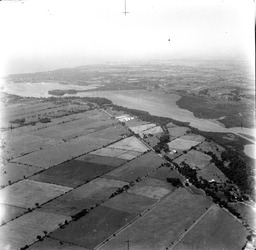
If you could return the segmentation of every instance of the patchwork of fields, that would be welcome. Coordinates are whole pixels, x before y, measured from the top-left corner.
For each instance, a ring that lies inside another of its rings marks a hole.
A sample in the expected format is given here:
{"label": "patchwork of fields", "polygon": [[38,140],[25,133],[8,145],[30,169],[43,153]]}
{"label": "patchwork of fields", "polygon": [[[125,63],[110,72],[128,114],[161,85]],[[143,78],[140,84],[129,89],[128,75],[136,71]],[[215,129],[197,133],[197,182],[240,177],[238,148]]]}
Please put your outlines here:
{"label": "patchwork of fields", "polygon": [[[200,246],[231,249],[241,249],[248,233],[246,228],[225,211],[214,204],[211,198],[206,196],[204,192],[192,186],[183,185],[186,178],[179,173],[149,146],[144,142],[151,139],[152,145],[160,141],[160,135],[165,132],[159,124],[147,123],[136,118],[122,123],[110,115],[122,116],[122,112],[108,109],[107,111],[94,104],[81,101],[57,98],[53,101],[39,100],[26,100],[21,104],[14,103],[8,106],[8,113],[4,115],[5,121],[2,125],[10,125],[10,121],[18,120],[16,125],[0,134],[3,148],[0,172],[0,249],[7,249],[62,249],[77,250],[108,249],[127,249],[127,240],[131,241],[131,249],[159,250],[174,247],[173,249],[204,249]],[[189,129],[168,124],[168,132],[172,140],[169,144],[170,148],[189,151],[176,158],[175,162],[179,164],[184,161],[193,168],[198,168],[198,173],[206,179],[214,178],[226,182],[225,176],[215,166],[210,164],[210,157],[204,153],[208,151],[221,152],[222,148],[205,142],[203,136],[188,134]],[[183,184],[179,187],[172,185],[167,179],[177,179]],[[251,217],[244,208],[244,216]],[[39,122],[44,118],[48,122]],[[25,125],[21,120],[25,118]],[[32,120],[36,124],[29,124]],[[190,150],[193,145],[196,149]]]}

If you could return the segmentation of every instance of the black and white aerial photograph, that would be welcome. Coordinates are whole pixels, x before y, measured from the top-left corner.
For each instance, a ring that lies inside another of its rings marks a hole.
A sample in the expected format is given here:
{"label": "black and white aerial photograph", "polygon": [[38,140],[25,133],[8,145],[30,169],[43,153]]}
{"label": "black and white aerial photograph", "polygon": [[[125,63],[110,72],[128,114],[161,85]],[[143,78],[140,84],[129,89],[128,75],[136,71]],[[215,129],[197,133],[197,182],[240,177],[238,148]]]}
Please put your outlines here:
{"label": "black and white aerial photograph", "polygon": [[255,1],[248,0],[0,0],[0,242],[0,250],[250,250],[256,250],[256,195],[255,174],[256,164],[255,85]]}

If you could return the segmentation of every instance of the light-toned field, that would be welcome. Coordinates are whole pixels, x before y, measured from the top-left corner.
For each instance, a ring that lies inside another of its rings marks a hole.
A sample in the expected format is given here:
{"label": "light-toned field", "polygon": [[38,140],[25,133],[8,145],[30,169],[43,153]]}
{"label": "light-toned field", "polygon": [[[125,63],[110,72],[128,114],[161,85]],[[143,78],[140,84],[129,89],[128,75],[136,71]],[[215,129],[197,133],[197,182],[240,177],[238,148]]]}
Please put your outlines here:
{"label": "light-toned field", "polygon": [[161,164],[165,162],[156,154],[152,152],[149,152],[125,164],[110,172],[106,175],[107,178],[111,178],[129,182],[134,180],[147,174],[161,165]]}
{"label": "light-toned field", "polygon": [[113,234],[123,226],[128,223],[135,217],[133,214],[110,208],[109,207],[99,206],[88,214],[77,221],[72,222],[63,229],[59,229],[50,234],[51,238],[70,243],[78,245],[86,248],[93,249],[104,240],[108,237]]}
{"label": "light-toned field", "polygon": [[6,149],[3,150],[3,153],[9,156],[9,157],[16,158],[23,155],[39,150],[45,147],[53,145],[57,145],[61,141],[49,138],[43,138],[38,136],[27,134],[29,135],[26,135],[11,137],[6,140],[7,144]]}
{"label": "light-toned field", "polygon": [[142,121],[136,118],[135,119],[127,121],[124,123],[130,128],[131,127],[135,127],[143,125],[150,124],[148,122]]}
{"label": "light-toned field", "polygon": [[41,169],[37,167],[28,166],[20,164],[10,163],[5,164],[7,165],[2,165],[0,169],[1,173],[0,180],[0,186],[9,184],[9,180],[12,183],[22,179],[30,176],[40,171],[41,171]]}
{"label": "light-toned field", "polygon": [[42,206],[40,210],[52,213],[60,214],[68,216],[75,214],[86,208],[89,208],[97,203],[102,202],[108,199],[112,193],[114,193],[118,188],[122,188],[123,186],[128,184],[128,183],[115,180],[111,180],[102,178],[98,178],[88,183],[81,186],[51,201]]}
{"label": "light-toned field", "polygon": [[5,204],[0,204],[0,226],[3,222],[5,223],[9,222],[11,220],[16,219],[14,218],[18,217],[27,212],[27,209],[22,208]]}
{"label": "light-toned field", "polygon": [[197,172],[197,176],[200,177],[200,176],[204,179],[208,180],[209,181],[213,179],[217,182],[220,183],[224,183],[224,182],[229,179],[213,164],[210,164],[208,165],[202,169],[198,171]]}
{"label": "light-toned field", "polygon": [[161,126],[157,126],[143,131],[140,133],[139,132],[140,137],[143,137],[144,135],[153,134],[151,135],[155,134],[158,134],[163,132],[163,128],[162,130]]}
{"label": "light-toned field", "polygon": [[211,206],[211,201],[204,196],[190,194],[185,188],[179,188],[158,203],[155,208],[144,216],[135,221],[132,225],[127,228],[98,249],[123,250],[127,249],[127,242],[128,237],[131,242],[130,249],[139,250],[143,249],[152,250],[160,250],[165,249],[168,244],[173,241],[182,233],[192,225],[194,220],[200,217],[205,212],[207,208]]}
{"label": "light-toned field", "polygon": [[168,131],[170,135],[171,138],[174,138],[179,137],[185,135],[189,130],[190,132],[190,129],[186,127],[181,127],[175,126],[177,127],[168,127]]}
{"label": "light-toned field", "polygon": [[142,132],[143,131],[147,130],[156,126],[156,124],[151,123],[149,124],[141,125],[133,127],[129,127],[134,133],[138,134]]}
{"label": "light-toned field", "polygon": [[122,154],[126,152],[125,150],[114,148],[104,147],[106,148],[102,148],[94,151],[89,154],[95,155],[109,157],[117,157]]}
{"label": "light-toned field", "polygon": [[74,158],[81,155],[101,147],[110,143],[111,141],[104,139],[100,139],[96,140],[92,138],[84,136],[70,142],[62,143],[57,146],[59,147],[48,147],[42,150],[38,151],[32,153],[15,159],[13,162],[17,162],[40,167],[46,169],[52,166],[57,165],[61,163]]}
{"label": "light-toned field", "polygon": [[131,136],[108,146],[108,147],[113,148],[125,150],[132,151],[142,152],[141,153],[145,152],[149,150],[146,146],[135,137],[133,136]]}
{"label": "light-toned field", "polygon": [[131,160],[141,155],[141,152],[131,151],[126,151],[126,152],[118,156],[119,159],[123,159],[129,161],[127,160]]}
{"label": "light-toned field", "polygon": [[91,180],[97,177],[107,173],[109,171],[114,169],[115,167],[109,165],[90,163],[92,162],[87,162],[75,160],[71,160],[49,169],[31,177],[30,179],[42,182],[51,183],[55,184],[74,188]]}
{"label": "light-toned field", "polygon": [[201,250],[210,249],[217,250],[221,249],[234,250],[241,250],[246,242],[246,236],[250,234],[242,225],[229,214],[225,211],[217,206],[214,206],[185,236],[172,250],[179,250],[194,249]]}
{"label": "light-toned field", "polygon": [[199,150],[205,152],[211,152],[215,154],[218,158],[219,159],[221,159],[221,154],[225,149],[219,145],[214,142],[210,141],[212,142],[205,141],[204,142],[199,145],[198,144],[197,150]]}
{"label": "light-toned field", "polygon": [[123,192],[125,193],[123,193],[112,198],[102,204],[102,206],[110,207],[111,208],[122,211],[128,212],[133,214],[138,215],[156,203],[156,200],[154,199],[149,198],[145,196],[138,195],[131,193]]}
{"label": "light-toned field", "polygon": [[41,204],[46,202],[51,199],[63,194],[64,193],[71,190],[71,188],[61,186],[52,184],[44,183],[26,179],[12,185],[6,187],[0,190],[0,203],[5,204],[16,206],[23,208],[31,208],[36,207],[35,203]]}
{"label": "light-toned field", "polygon": [[8,223],[4,226],[0,227],[0,248],[5,250],[10,249],[19,249],[27,245],[31,244],[37,240],[37,236],[44,236],[43,231],[51,232],[58,228],[58,224],[63,222],[68,217],[49,213],[41,212],[35,210],[35,211],[26,214]]}
{"label": "light-toned field", "polygon": [[67,243],[52,239],[48,237],[46,237],[43,241],[39,241],[35,243],[31,246],[28,248],[31,250],[90,250],[79,246]]}
{"label": "light-toned field", "polygon": [[158,180],[154,179],[147,178],[147,180],[145,181],[143,180],[142,182],[136,183],[136,185],[132,187],[128,190],[128,193],[134,194],[147,197],[152,199],[156,199],[158,200],[162,198],[168,194],[173,190],[172,186],[167,183],[166,184]]}
{"label": "light-toned field", "polygon": [[182,162],[184,162],[188,164],[191,168],[196,169],[202,169],[208,165],[210,164],[211,156],[205,154],[201,152],[195,150],[191,150],[185,154],[182,155],[174,160],[175,163],[179,164]]}
{"label": "light-toned field", "polygon": [[167,143],[169,147],[170,150],[174,150],[172,149],[179,150],[187,150],[191,148],[193,146],[195,146],[199,144],[201,142],[194,141],[178,138],[174,140],[168,143]]}
{"label": "light-toned field", "polygon": [[198,142],[200,143],[204,141],[205,139],[203,136],[194,134],[186,134],[188,135],[184,135],[180,137],[181,139],[193,141]]}

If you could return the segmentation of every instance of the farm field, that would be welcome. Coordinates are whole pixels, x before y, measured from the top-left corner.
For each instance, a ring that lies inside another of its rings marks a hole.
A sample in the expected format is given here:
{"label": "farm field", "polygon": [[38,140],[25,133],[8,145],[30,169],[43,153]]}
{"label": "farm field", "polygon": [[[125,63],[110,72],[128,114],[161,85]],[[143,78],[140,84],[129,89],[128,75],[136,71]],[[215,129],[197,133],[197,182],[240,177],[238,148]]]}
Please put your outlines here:
{"label": "farm field", "polygon": [[36,207],[36,203],[40,204],[39,205],[44,203],[71,190],[71,188],[52,184],[44,183],[26,179],[12,185],[6,187],[0,190],[0,204],[6,204],[11,205],[23,208],[32,208]]}
{"label": "farm field", "polygon": [[18,217],[27,212],[27,209],[22,208],[5,204],[0,204],[0,212],[1,210],[0,219],[0,226],[2,223],[6,223]]}
{"label": "farm field", "polygon": [[210,164],[208,165],[202,169],[201,168],[198,172],[197,170],[197,176],[200,177],[200,176],[204,179],[209,181],[214,179],[217,183],[223,183],[229,179],[213,164]]}
{"label": "farm field", "polygon": [[45,236],[43,231],[50,232],[55,230],[58,228],[58,224],[63,222],[67,217],[65,216],[47,213],[43,212],[33,211],[22,216],[8,223],[4,226],[0,227],[0,249],[20,249],[20,247],[25,247],[23,246],[31,244],[37,240],[37,236]]}
{"label": "farm field", "polygon": [[110,208],[102,206],[99,206],[88,214],[77,221],[72,222],[63,229],[59,229],[50,234],[51,238],[70,243],[90,249],[94,248],[104,240],[113,234],[123,226],[135,217],[133,214]]}
{"label": "farm field", "polygon": [[59,214],[69,216],[76,214],[85,208],[89,208],[95,205],[108,199],[112,193],[114,193],[117,189],[122,187],[128,184],[128,183],[115,180],[110,180],[102,178],[97,178],[88,183],[81,186],[53,200],[43,205],[39,210],[42,211]]}
{"label": "farm field", "polygon": [[147,174],[158,167],[165,162],[160,157],[153,152],[149,152],[129,162],[110,172],[106,175],[105,174],[106,178],[111,178],[129,182],[134,180]]}
{"label": "farm field", "polygon": [[117,156],[121,156],[119,155],[126,153],[126,150],[114,148],[104,147],[106,148],[103,148],[96,150],[92,152],[90,152],[90,154],[100,156],[107,157],[111,157],[115,158],[113,157],[120,158]]}
{"label": "farm field", "polygon": [[199,150],[205,152],[211,152],[215,154],[217,156],[220,161],[221,159],[221,153],[226,150],[225,149],[219,145],[211,141],[212,142],[204,141],[204,142],[197,146],[197,150]]}
{"label": "farm field", "polygon": [[101,205],[107,207],[126,212],[131,213],[135,215],[138,215],[156,203],[156,199],[154,199],[144,196],[125,192],[112,198],[105,202]]}
{"label": "farm field", "polygon": [[190,129],[186,127],[180,127],[177,126],[173,127],[168,127],[168,131],[170,136],[170,138],[175,138],[185,135],[188,131],[189,133]]}
{"label": "farm field", "polygon": [[203,136],[195,134],[187,134],[185,135],[184,135],[180,137],[181,139],[193,141],[198,142],[200,143],[204,141],[205,139]]}
{"label": "farm field", "polygon": [[70,161],[66,162],[44,171],[34,176],[29,178],[33,180],[47,183],[51,183],[68,187],[73,188],[90,181],[95,178],[104,174],[109,171],[115,167],[109,165],[99,164],[75,160]]}
{"label": "farm field", "polygon": [[[168,167],[162,167],[158,169],[149,175],[150,178],[153,178],[161,180],[167,183],[167,178],[179,178],[182,183],[185,179],[186,178],[182,176],[182,175],[177,172],[173,170]],[[170,185],[169,183],[168,185]]]}
{"label": "farm field", "polygon": [[48,147],[42,150],[38,151],[32,153],[18,158],[12,161],[15,162],[22,163],[34,166],[37,166],[46,169],[52,166],[57,165],[61,163],[91,151],[101,147],[110,143],[111,141],[103,139],[96,140],[92,138],[84,136],[84,137],[73,140],[69,142],[59,144],[58,147]]}
{"label": "farm field", "polygon": [[163,132],[163,128],[162,130],[161,126],[157,126],[143,131],[140,133],[139,132],[140,137],[143,137],[144,135],[155,134],[159,134]]}
{"label": "farm field", "polygon": [[12,163],[8,163],[5,165],[1,166],[1,173],[0,182],[0,186],[4,186],[10,183],[17,182],[15,181],[21,180],[30,176],[40,171],[41,171],[41,169],[36,167],[19,164]]}
{"label": "farm field", "polygon": [[174,162],[180,165],[181,162],[184,162],[188,164],[191,168],[196,169],[202,169],[208,165],[210,164],[211,156],[205,154],[201,152],[195,150],[191,150],[185,154],[182,155],[174,160]]}
{"label": "farm field", "polygon": [[146,142],[146,143],[152,147],[155,147],[160,141],[157,135],[152,135],[154,136],[149,136],[145,138],[142,139]]}
{"label": "farm field", "polygon": [[193,146],[195,146],[199,144],[200,142],[195,141],[191,140],[184,139],[180,138],[176,138],[178,139],[175,139],[168,143],[166,144],[168,145],[170,150],[187,150],[191,148]]}
{"label": "farm field", "polygon": [[38,136],[32,135],[20,135],[22,136],[17,136],[9,138],[7,142],[7,145],[3,152],[6,156],[14,158],[39,150],[45,147],[53,145],[57,145],[61,141],[49,138],[42,138]]}
{"label": "farm field", "polygon": [[149,123],[145,121],[141,121],[140,119],[135,118],[135,119],[127,121],[125,121],[125,123],[129,128],[134,127],[140,126],[143,125],[149,124]]}
{"label": "farm field", "polygon": [[[155,182],[154,179],[148,179],[147,182],[140,182],[135,185],[128,190],[128,193],[134,194],[147,197],[152,199],[156,199],[158,200],[162,198],[172,191],[171,188],[168,187],[162,187],[165,185],[155,185],[160,183],[159,182]],[[171,185],[169,186],[171,187]]]}
{"label": "farm field", "polygon": [[88,249],[67,243],[52,239],[48,237],[47,237],[42,241],[38,241],[31,246],[30,245],[29,249],[34,250],[64,250],[62,249],[69,250],[90,250]]}
{"label": "farm field", "polygon": [[76,158],[76,160],[98,164],[111,165],[109,166],[117,167],[121,165],[122,165],[128,161],[122,159],[106,156],[102,156],[91,154],[87,154],[80,157]]}
{"label": "farm field", "polygon": [[217,206],[213,206],[208,212],[185,236],[172,250],[196,249],[200,250],[211,249],[217,249],[238,250],[242,249],[246,241],[246,236],[250,233],[244,227],[229,214],[225,211],[221,209]]}
{"label": "farm field", "polygon": [[144,144],[135,137],[133,136],[131,136],[108,146],[108,147],[113,148],[125,150],[130,151],[134,151],[143,153],[149,150]]}
{"label": "farm field", "polygon": [[132,127],[128,127],[135,133],[138,134],[142,132],[143,131],[147,130],[156,126],[156,124],[150,123],[151,124],[146,124]]}
{"label": "farm field", "polygon": [[210,200],[203,196],[190,194],[185,188],[179,188],[158,203],[154,209],[142,217],[137,220],[130,226],[109,241],[98,249],[104,250],[108,249],[117,250],[127,249],[127,244],[125,241],[129,238],[132,248],[137,250],[141,249],[156,250],[166,249],[166,246],[177,238],[186,229],[192,225],[194,220],[200,217],[212,204]]}

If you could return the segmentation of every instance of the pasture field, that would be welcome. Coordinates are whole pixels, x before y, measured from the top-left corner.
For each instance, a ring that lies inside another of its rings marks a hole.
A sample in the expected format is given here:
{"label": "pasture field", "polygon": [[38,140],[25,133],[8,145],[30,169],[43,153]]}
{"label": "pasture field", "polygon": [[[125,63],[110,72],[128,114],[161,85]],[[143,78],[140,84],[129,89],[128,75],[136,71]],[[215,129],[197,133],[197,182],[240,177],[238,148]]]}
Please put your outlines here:
{"label": "pasture field", "polygon": [[59,229],[50,234],[51,238],[63,241],[81,246],[90,249],[95,248],[99,244],[105,239],[116,232],[119,229],[131,221],[135,216],[132,214],[118,210],[102,206],[100,206],[93,210],[87,215],[81,218],[77,221],[72,222],[63,229]]}
{"label": "pasture field", "polygon": [[164,162],[159,156],[152,152],[149,152],[125,164],[110,172],[106,175],[107,178],[111,178],[129,182],[133,181],[139,177],[141,177],[147,174],[158,167]]}
{"label": "pasture field", "polygon": [[90,250],[88,249],[67,243],[52,239],[48,237],[47,237],[42,241],[38,241],[28,248],[31,250]]}
{"label": "pasture field", "polygon": [[131,248],[138,250],[142,249],[153,250],[165,250],[167,245],[178,237],[182,233],[192,225],[194,220],[200,217],[211,205],[211,201],[204,196],[190,194],[185,188],[179,188],[159,202],[154,209],[137,220],[130,226],[113,238],[108,242],[98,249],[105,250],[127,250],[127,242],[128,237],[131,242]]}
{"label": "pasture field", "polygon": [[143,125],[149,124],[148,122],[139,120],[140,119],[135,118],[132,120],[126,121],[125,123],[129,128],[134,127],[140,126]]}
{"label": "pasture field", "polygon": [[204,179],[208,180],[209,181],[213,179],[217,182],[220,183],[224,183],[224,182],[229,179],[212,163],[203,168],[198,171],[197,172],[197,176],[200,177],[200,176]]}
{"label": "pasture field", "polygon": [[109,145],[110,148],[123,149],[121,150],[134,151],[141,152],[141,153],[145,152],[149,150],[144,144],[135,137],[133,136],[126,138],[113,144]]}
{"label": "pasture field", "polygon": [[128,161],[122,159],[106,156],[102,156],[91,154],[87,154],[80,157],[76,158],[76,160],[98,164],[111,165],[109,166],[117,167],[121,165],[122,165]]}
{"label": "pasture field", "polygon": [[39,151],[34,152],[30,154],[18,158],[12,161],[16,162],[40,167],[44,169],[54,166],[71,159],[101,147],[110,143],[110,141],[105,139],[100,139],[96,140],[92,138],[84,136],[80,138],[76,139],[71,142],[62,143],[55,147],[51,146]]}
{"label": "pasture field", "polygon": [[43,138],[38,136],[27,134],[29,135],[24,135],[12,137],[6,140],[7,146],[6,144],[6,148],[3,151],[3,153],[13,158],[16,158],[23,155],[39,150],[42,148],[60,143],[60,140],[57,140],[49,138]]}
{"label": "pasture field", "polygon": [[168,127],[168,131],[171,138],[175,138],[185,135],[188,131],[189,133],[190,129],[186,127],[181,127],[175,126],[177,127]]}
{"label": "pasture field", "polygon": [[73,190],[43,205],[39,210],[42,211],[70,216],[75,214],[86,208],[89,208],[100,202],[107,200],[113,192],[115,192],[118,188],[122,188],[123,186],[129,184],[124,182],[114,180],[110,180],[102,178],[98,178]]}
{"label": "pasture field", "polygon": [[197,250],[214,249],[241,250],[245,244],[246,236],[250,233],[242,225],[229,214],[225,211],[217,206],[213,206],[208,212],[185,236],[172,250],[197,249]]}
{"label": "pasture field", "polygon": [[0,186],[9,184],[9,180],[12,183],[23,179],[24,177],[26,178],[40,171],[41,171],[41,169],[36,167],[28,166],[20,164],[11,163],[7,163],[6,165],[1,166],[0,171],[1,169]]}
{"label": "pasture field", "polygon": [[154,136],[150,136],[146,138],[143,138],[143,139],[146,143],[152,147],[154,147],[160,142],[159,138],[155,135]]}
{"label": "pasture field", "polygon": [[27,209],[22,208],[5,204],[0,204],[0,226],[3,222],[6,223],[18,217],[27,212]]}
{"label": "pasture field", "polygon": [[204,141],[205,139],[203,136],[195,134],[186,134],[188,135],[184,135],[180,137],[181,139],[193,141],[198,142],[200,143]]}
{"label": "pasture field", "polygon": [[253,207],[251,206],[246,205],[243,203],[229,203],[229,206],[233,207],[241,216],[246,223],[254,230],[256,230],[256,222],[255,211]]}
{"label": "pasture field", "polygon": [[161,126],[157,126],[143,131],[140,133],[139,132],[140,137],[143,137],[144,135],[153,134],[151,135],[155,134],[158,134],[163,133],[163,128],[162,130]]}
{"label": "pasture field", "polygon": [[108,200],[101,205],[107,207],[126,212],[138,215],[156,203],[156,200],[154,199],[149,198],[145,196],[138,195],[131,193],[124,192],[124,193],[118,195]]}
{"label": "pasture field", "polygon": [[195,146],[199,144],[200,142],[188,140],[180,138],[178,138],[168,143],[167,144],[171,150],[175,149],[176,150],[187,150],[191,148],[193,146]]}
{"label": "pasture field", "polygon": [[147,197],[149,198],[158,200],[162,198],[172,191],[170,190],[169,186],[168,188],[156,185],[152,185],[150,184],[153,182],[155,184],[154,181],[148,179],[146,183],[140,182],[135,185],[128,190],[128,193],[134,194]]}
{"label": "pasture field", "polygon": [[123,126],[119,124],[114,124],[114,125],[109,127],[95,132],[89,135],[92,136],[95,138],[101,138],[115,141],[116,140],[120,140],[125,134],[125,136],[129,136],[131,133]]}
{"label": "pasture field", "polygon": [[212,141],[211,142],[205,141],[204,142],[197,146],[197,150],[199,150],[205,152],[211,152],[215,154],[218,158],[220,161],[221,159],[221,153],[226,150],[225,149],[219,145]]}
{"label": "pasture field", "polygon": [[35,211],[26,214],[8,223],[4,226],[0,227],[0,248],[5,250],[6,249],[20,249],[20,248],[33,243],[33,242],[37,241],[37,236],[44,236],[44,231],[48,232],[48,233],[57,229],[59,223],[63,223],[67,217],[65,216],[53,214],[49,213],[41,212],[35,210]]}
{"label": "pasture field", "polygon": [[150,123],[151,124],[147,124],[136,126],[130,127],[129,125],[129,127],[134,133],[138,134],[142,132],[143,131],[147,130],[156,126],[156,124]]}
{"label": "pasture field", "polygon": [[182,183],[185,179],[186,178],[182,176],[182,175],[177,172],[173,170],[168,167],[162,167],[158,169],[149,175],[149,177],[157,179],[162,180],[165,182],[167,182],[167,178],[179,178]]}
{"label": "pasture field", "polygon": [[128,151],[118,156],[119,159],[123,159],[129,161],[127,160],[131,160],[141,155],[141,154],[140,152],[132,151]]}
{"label": "pasture field", "polygon": [[80,185],[90,181],[95,178],[102,175],[115,168],[115,167],[109,165],[90,163],[92,162],[87,162],[75,160],[72,160],[65,163],[63,163],[52,168],[46,170],[34,176],[30,177],[30,179],[37,181],[48,183],[51,183],[63,186],[74,188]]}
{"label": "pasture field", "polygon": [[100,121],[95,119],[86,117],[87,118],[82,118],[78,120],[73,121],[55,126],[53,126],[33,132],[34,135],[37,135],[42,137],[45,138],[45,137],[49,138],[64,139],[69,140],[73,138],[88,134],[96,131],[110,126],[114,123],[113,120]]}
{"label": "pasture field", "polygon": [[89,154],[96,155],[106,157],[117,157],[122,154],[127,152],[125,150],[113,148],[105,147],[106,148],[102,148],[94,151]]}
{"label": "pasture field", "polygon": [[182,155],[174,160],[174,162],[180,165],[181,162],[184,162],[188,164],[191,168],[196,169],[202,169],[208,165],[210,164],[211,156],[205,154],[201,152],[195,150],[191,150],[185,154]]}
{"label": "pasture field", "polygon": [[71,188],[66,187],[52,184],[44,183],[26,179],[19,182],[6,187],[0,190],[0,203],[5,204],[11,205],[23,208],[32,208],[36,207],[36,203],[40,204],[39,205],[44,203],[71,190]]}

